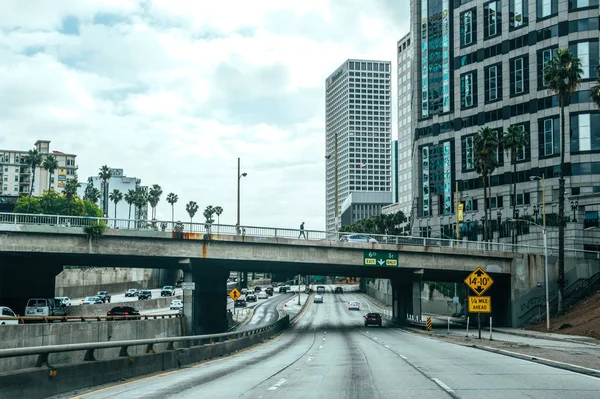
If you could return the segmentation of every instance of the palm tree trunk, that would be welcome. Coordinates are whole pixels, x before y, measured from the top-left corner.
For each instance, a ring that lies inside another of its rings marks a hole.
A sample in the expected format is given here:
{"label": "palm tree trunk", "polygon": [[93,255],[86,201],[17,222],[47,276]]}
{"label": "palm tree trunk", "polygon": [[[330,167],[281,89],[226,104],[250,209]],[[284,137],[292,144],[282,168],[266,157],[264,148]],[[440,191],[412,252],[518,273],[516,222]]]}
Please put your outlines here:
{"label": "palm tree trunk", "polygon": [[131,210],[132,204],[129,204],[128,220],[128,229],[130,229],[131,212]]}
{"label": "palm tree trunk", "polygon": [[174,224],[174,204],[172,204],[172,228]]}
{"label": "palm tree trunk", "polygon": [[563,308],[564,280],[564,265],[565,261],[564,256],[565,225],[564,221],[565,205],[565,190],[564,167],[565,151],[566,147],[565,138],[565,121],[564,110],[565,102],[563,98],[560,99],[561,121],[561,140],[560,163],[559,194],[559,213],[558,217],[559,229],[559,247],[558,278],[558,309],[558,313],[562,314],[564,310]]}
{"label": "palm tree trunk", "polygon": [[484,197],[484,205],[483,203],[484,211],[484,223],[482,227],[483,227],[483,237],[482,237],[484,242],[487,241],[487,211],[488,203],[487,198],[486,181],[485,176],[482,176],[483,185]]}
{"label": "palm tree trunk", "polygon": [[491,242],[493,241],[493,232],[491,224],[492,217],[491,202],[492,195],[491,194],[491,175],[492,174],[488,175],[488,192],[489,204],[488,209],[489,213],[488,222],[488,241]]}
{"label": "palm tree trunk", "polygon": [[29,193],[28,198],[27,213],[29,212],[30,204],[30,200],[31,198],[34,185],[35,177],[35,167],[32,167],[32,176]]}
{"label": "palm tree trunk", "polygon": [[[516,208],[517,204],[516,189],[517,178],[516,163],[516,152],[512,150],[511,151],[511,157],[513,161],[513,174],[512,178],[513,182],[513,216],[512,214],[513,219],[516,219]],[[517,243],[517,228],[513,228],[512,239],[512,243],[515,244]],[[515,226],[518,226],[518,222],[516,222]]]}
{"label": "palm tree trunk", "polygon": [[115,202],[115,206],[114,219],[115,217],[114,223],[114,227],[116,230],[117,226],[117,202]]}
{"label": "palm tree trunk", "polygon": [[50,191],[51,187],[51,178],[53,173],[52,171],[48,171],[51,173],[49,173],[48,182],[48,192]]}

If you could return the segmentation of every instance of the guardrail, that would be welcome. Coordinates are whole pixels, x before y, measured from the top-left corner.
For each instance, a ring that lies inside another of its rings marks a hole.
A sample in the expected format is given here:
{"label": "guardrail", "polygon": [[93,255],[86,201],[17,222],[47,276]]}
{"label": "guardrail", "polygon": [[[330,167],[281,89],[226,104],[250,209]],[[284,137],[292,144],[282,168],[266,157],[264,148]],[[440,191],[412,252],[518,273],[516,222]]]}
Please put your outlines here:
{"label": "guardrail", "polygon": [[[106,342],[84,343],[60,345],[52,345],[20,348],[0,349],[0,358],[5,358],[27,356],[38,356],[36,367],[48,366],[49,355],[57,353],[80,351],[85,351],[84,361],[97,361],[95,354],[96,350],[104,349],[119,348],[119,357],[131,357],[127,350],[134,346],[146,346],[145,353],[149,354],[154,353],[154,345],[161,344],[166,344],[166,351],[172,351],[182,348],[189,348],[229,341],[248,337],[268,331],[277,327],[285,327],[289,322],[289,316],[287,316],[268,326],[246,331],[205,335],[188,336],[118,341]],[[174,344],[181,344],[177,349]]]}
{"label": "guardrail", "polygon": [[100,321],[136,320],[164,319],[167,318],[177,318],[184,317],[179,313],[174,314],[156,314],[134,315],[112,316],[28,316],[6,317],[0,317],[0,325],[7,321],[18,321],[18,324],[25,324],[37,322],[45,323],[64,322],[73,322],[77,321],[81,322]]}
{"label": "guardrail", "polygon": [[[244,237],[280,238],[304,240],[317,240],[340,241],[345,235],[353,235],[361,233],[311,230],[304,230],[302,235],[301,230],[297,229],[251,226],[239,226],[233,225],[149,220],[121,219],[90,217],[54,215],[9,213],[0,213],[0,224],[47,225],[69,227],[81,227],[90,226],[102,222],[109,228],[122,230],[175,232],[217,235],[238,235]],[[544,246],[460,240],[442,238],[365,234],[374,239],[380,244],[424,246],[422,247],[443,247],[492,252],[513,252],[543,255],[544,251]],[[565,248],[565,253],[573,257],[600,259],[600,251],[590,251],[574,248]],[[548,247],[548,253],[552,256],[558,256],[558,247]]]}

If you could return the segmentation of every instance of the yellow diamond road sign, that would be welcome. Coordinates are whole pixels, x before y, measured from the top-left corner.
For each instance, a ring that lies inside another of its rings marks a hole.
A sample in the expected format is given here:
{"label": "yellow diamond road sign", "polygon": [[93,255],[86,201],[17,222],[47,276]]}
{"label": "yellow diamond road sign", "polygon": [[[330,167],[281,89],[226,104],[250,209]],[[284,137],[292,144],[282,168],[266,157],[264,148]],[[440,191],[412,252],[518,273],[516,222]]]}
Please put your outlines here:
{"label": "yellow diamond road sign", "polygon": [[241,295],[240,291],[236,288],[234,288],[228,293],[229,297],[231,297],[234,301],[238,299]]}
{"label": "yellow diamond road sign", "polygon": [[469,275],[464,281],[471,290],[480,296],[485,292],[493,285],[494,281],[482,268],[479,267]]}

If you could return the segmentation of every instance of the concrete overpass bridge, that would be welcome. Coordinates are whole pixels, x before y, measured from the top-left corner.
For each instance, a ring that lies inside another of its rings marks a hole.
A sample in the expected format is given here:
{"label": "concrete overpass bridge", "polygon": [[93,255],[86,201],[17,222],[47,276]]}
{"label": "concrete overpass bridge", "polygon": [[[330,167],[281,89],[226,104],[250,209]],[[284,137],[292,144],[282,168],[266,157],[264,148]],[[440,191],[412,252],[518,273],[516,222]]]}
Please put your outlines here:
{"label": "concrete overpass bridge", "polygon": [[422,280],[460,282],[477,267],[485,268],[496,281],[490,292],[494,302],[493,310],[498,325],[515,325],[515,318],[512,306],[531,271],[530,263],[542,264],[535,254],[535,248],[500,244],[408,237],[375,236],[379,243],[357,243],[341,242],[325,232],[307,231],[307,239],[298,239],[296,230],[221,225],[183,224],[183,231],[170,231],[166,222],[157,222],[165,229],[137,228],[140,221],[118,220],[103,220],[109,227],[101,237],[91,238],[84,230],[84,226],[99,222],[95,219],[42,215],[0,214],[0,302],[21,310],[29,297],[54,296],[54,277],[67,265],[173,268],[184,270],[185,282],[195,282],[195,291],[185,291],[184,302],[189,334],[211,333],[221,330],[226,324],[225,313],[226,302],[221,289],[231,270],[312,275],[336,275],[385,278],[391,279],[394,289],[394,316],[401,320],[407,313],[420,314],[420,285]]}

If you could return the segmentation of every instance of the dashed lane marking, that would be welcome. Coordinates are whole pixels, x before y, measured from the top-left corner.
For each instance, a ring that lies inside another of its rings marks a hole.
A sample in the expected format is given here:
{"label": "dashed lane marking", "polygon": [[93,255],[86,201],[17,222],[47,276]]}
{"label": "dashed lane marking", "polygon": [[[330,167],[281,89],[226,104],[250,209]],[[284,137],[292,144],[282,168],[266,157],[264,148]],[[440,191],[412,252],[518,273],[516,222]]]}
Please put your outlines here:
{"label": "dashed lane marking", "polygon": [[269,388],[267,389],[270,390],[276,390],[283,385],[286,381],[285,379],[280,379],[278,382]]}
{"label": "dashed lane marking", "polygon": [[447,385],[437,378],[432,378],[430,379],[434,382],[447,392],[450,393],[454,393],[454,391]]}

